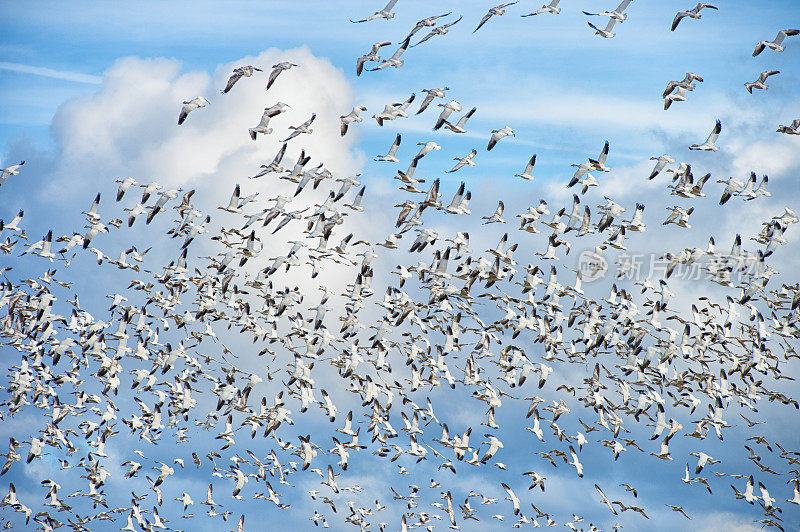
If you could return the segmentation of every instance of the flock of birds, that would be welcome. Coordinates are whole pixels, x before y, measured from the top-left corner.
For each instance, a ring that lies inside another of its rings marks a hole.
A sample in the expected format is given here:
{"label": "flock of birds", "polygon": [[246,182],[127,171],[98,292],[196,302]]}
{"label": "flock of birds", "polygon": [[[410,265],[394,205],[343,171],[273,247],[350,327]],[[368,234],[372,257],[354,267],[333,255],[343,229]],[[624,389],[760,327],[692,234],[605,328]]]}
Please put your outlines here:
{"label": "flock of birds", "polygon": [[[597,157],[579,161],[567,188],[580,186],[569,205],[540,202],[514,215],[520,226],[503,234],[493,249],[473,249],[468,231],[440,234],[430,221],[453,214],[469,227],[471,193],[463,181],[450,198],[441,181],[415,178],[416,169],[441,145],[425,141],[395,178],[401,183],[393,232],[378,239],[347,230],[364,226],[366,187],[360,176],[337,176],[302,149],[294,162],[282,167],[287,148],[313,132],[314,113],[286,129],[279,152],[250,176],[260,191],[277,191],[269,200],[239,184],[212,214],[194,204],[195,193],[129,177],[117,181],[115,202],[98,193],[83,214],[86,227],[59,236],[52,230],[34,243],[26,233],[24,211],[0,225],[0,251],[28,257],[22,277],[12,282],[18,268],[2,267],[0,339],[17,356],[2,394],[2,416],[26,436],[10,437],[1,475],[46,461],[52,471],[76,471],[67,490],[49,475],[41,480],[41,495],[9,485],[0,507],[41,530],[91,530],[108,520],[126,531],[193,530],[192,517],[224,520],[242,532],[246,517],[229,511],[230,499],[258,501],[285,510],[309,505],[314,526],[353,526],[361,530],[459,528],[474,520],[482,528],[564,525],[572,530],[601,530],[579,514],[590,502],[577,500],[571,516],[543,510],[535,494],[547,490],[549,472],[593,478],[592,504],[604,504],[610,521],[636,513],[642,528],[656,509],[640,505],[637,486],[604,483],[592,458],[676,461],[686,487],[760,506],[762,525],[790,531],[797,524],[783,521],[785,504],[800,505],[800,452],[760,434],[759,411],[766,402],[794,419],[799,405],[784,384],[800,335],[800,283],[775,285],[770,260],[787,242],[786,231],[800,219],[789,207],[762,222],[762,231],[718,249],[712,234],[707,247],[665,252],[663,277],[642,279],[625,289],[621,278],[597,298],[582,284],[591,271],[564,266],[566,256],[583,242],[598,256],[626,249],[647,230],[644,204],[623,206],[607,195],[593,215],[586,193],[602,185],[594,175],[611,172],[608,141]],[[668,207],[663,231],[686,229],[712,175],[695,179],[690,165],[661,154],[648,179],[670,174],[668,193],[696,204]],[[414,112],[415,94],[372,115],[379,125],[441,107],[432,129],[464,134],[476,108],[465,110],[441,88],[428,89]],[[120,281],[107,309],[82,307],[68,267],[85,256]],[[688,313],[677,308],[673,272],[693,265],[727,295],[696,297]],[[423,28],[434,28],[415,45],[444,34],[462,18],[437,26],[448,13],[420,20],[389,60],[377,56],[385,41],[357,60],[358,76],[368,62],[397,67],[413,36]],[[769,197],[767,175],[722,179],[719,204]],[[705,452],[730,429],[746,437],[743,447],[752,472],[735,470]],[[130,242],[124,232],[151,222],[166,233],[157,252],[131,245],[112,253],[113,242]],[[369,460],[385,460],[396,473],[389,492],[358,483]],[[258,125],[247,129],[253,142],[273,133],[270,121],[293,107],[279,101],[265,108]],[[468,404],[483,421],[473,425],[434,406],[452,396]],[[449,485],[449,476],[493,468],[484,485],[503,475],[493,487]],[[665,105],[682,100],[702,77],[689,73],[664,91]],[[613,38],[613,24],[625,21],[631,0],[624,0],[614,11],[584,14],[610,18],[600,35]],[[250,64],[235,69],[222,92],[226,94],[264,70]],[[501,200],[494,211],[480,218],[480,226],[513,222]],[[717,121],[707,139],[689,150],[716,151],[723,124]],[[341,116],[340,136],[364,119],[365,106]],[[273,65],[265,88],[270,87],[298,65],[287,61]],[[178,125],[207,103],[200,95],[182,103]],[[375,161],[400,164],[402,136],[398,133],[387,153]],[[488,134],[487,152],[516,132],[507,125]],[[454,159],[453,173],[474,165],[480,146]],[[783,39],[799,31],[785,30],[755,48],[783,51]],[[674,17],[673,32],[684,18],[700,19],[701,10],[718,8],[703,3]],[[396,1],[356,23],[393,18]],[[349,280],[338,287],[321,283],[320,273],[335,272]],[[516,3],[492,7],[474,31]],[[130,480],[131,496],[119,500],[119,474]],[[519,179],[534,180],[535,154],[525,164]],[[675,520],[693,517],[663,496]],[[401,479],[423,472],[434,478],[420,486]],[[20,173],[22,163],[3,169],[0,184]],[[544,233],[543,250],[532,251],[530,234]],[[521,459],[505,436],[518,426],[513,445],[528,448]],[[560,12],[557,0],[526,16]],[[800,119],[777,131],[799,135]],[[766,88],[767,70],[747,90]],[[499,460],[528,462],[526,473]],[[157,253],[174,257],[167,265],[154,262]]]}

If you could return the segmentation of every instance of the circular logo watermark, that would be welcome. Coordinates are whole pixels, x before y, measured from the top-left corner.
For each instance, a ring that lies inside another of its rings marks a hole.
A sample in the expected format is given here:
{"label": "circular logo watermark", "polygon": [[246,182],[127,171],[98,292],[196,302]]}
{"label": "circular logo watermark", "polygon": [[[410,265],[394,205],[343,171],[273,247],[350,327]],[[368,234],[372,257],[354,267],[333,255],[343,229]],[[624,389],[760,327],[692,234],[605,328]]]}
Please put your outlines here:
{"label": "circular logo watermark", "polygon": [[601,255],[592,250],[583,250],[578,257],[578,269],[581,273],[582,282],[591,282],[603,278],[608,271],[608,264],[605,258]]}

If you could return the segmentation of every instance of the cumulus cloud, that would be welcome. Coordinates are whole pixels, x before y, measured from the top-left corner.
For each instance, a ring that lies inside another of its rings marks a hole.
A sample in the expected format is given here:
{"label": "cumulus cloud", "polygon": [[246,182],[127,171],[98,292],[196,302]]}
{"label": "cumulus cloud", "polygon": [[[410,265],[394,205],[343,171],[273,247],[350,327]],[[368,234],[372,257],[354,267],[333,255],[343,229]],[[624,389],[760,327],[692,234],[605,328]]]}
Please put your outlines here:
{"label": "cumulus cloud", "polygon": [[[168,59],[144,59],[131,57],[118,60],[104,75],[103,84],[97,93],[65,103],[54,116],[51,131],[61,155],[52,186],[81,183],[106,184],[121,176],[135,176],[139,179],[151,178],[167,186],[188,186],[199,184],[221,187],[242,180],[276,152],[290,125],[298,125],[317,111],[318,115],[313,127],[316,134],[296,139],[287,153],[287,160],[304,147],[333,171],[347,173],[355,170],[360,163],[350,150],[352,140],[338,138],[338,117],[351,107],[352,92],[343,74],[328,61],[314,56],[307,47],[284,51],[272,49],[219,66],[212,77],[204,72],[182,72],[180,62]],[[269,72],[272,65],[283,60],[294,61],[302,66],[283,74],[269,91],[265,93],[266,75],[244,78],[226,95],[219,94],[233,68],[250,63]],[[264,109],[279,101],[289,103],[294,108],[273,120],[273,135],[261,137],[254,143],[246,131],[257,124]],[[182,102],[199,95],[205,96],[210,102],[208,106],[192,113],[182,127],[175,125]],[[217,175],[222,168],[226,174]]]}
{"label": "cumulus cloud", "polygon": [[[275,178],[275,174],[256,180],[247,179],[275,156],[291,129],[316,113],[311,135],[302,135],[290,141],[282,165],[291,168],[302,150],[312,157],[305,169],[310,170],[321,163],[337,177],[355,174],[363,164],[363,156],[354,146],[357,132],[341,138],[338,117],[352,109],[352,90],[343,73],[324,58],[317,57],[306,47],[284,51],[274,48],[218,66],[212,75],[201,71],[183,71],[181,63],[174,59],[128,57],[119,60],[103,74],[102,84],[96,93],[65,102],[56,112],[50,129],[55,145],[39,201],[46,205],[88,205],[96,192],[104,192],[99,211],[115,217],[125,217],[121,207],[131,208],[140,200],[141,190],[134,186],[120,204],[113,203],[114,180],[133,177],[143,184],[153,181],[182,193],[194,188],[200,191],[193,201],[222,226],[241,225],[238,218],[216,210],[216,206],[226,203],[236,184],[241,184],[242,196],[258,193],[263,205],[279,194],[293,197],[296,184]],[[273,237],[271,231],[259,231],[264,262],[288,251],[289,241],[304,237],[305,222],[294,222]],[[144,226],[143,220],[137,221],[131,237],[98,238],[96,245],[109,255],[115,255],[132,241],[140,241],[158,230],[158,218],[154,226]],[[272,133],[252,141],[247,130],[258,123],[265,108],[281,101],[292,108],[271,120]],[[234,68],[250,64],[262,69],[251,78],[241,78],[228,94],[220,94]],[[288,210],[323,202],[333,183],[314,191],[309,184],[296,206],[290,203]],[[211,103],[192,112],[182,126],[176,124],[182,102],[202,94]],[[267,77],[274,64],[287,60],[301,65],[281,74],[269,91],[265,91]],[[288,275],[278,274],[276,278],[288,284],[300,284],[308,267],[303,265]],[[326,268],[320,280],[341,286],[353,280],[336,277],[337,268]],[[151,253],[175,253],[176,246],[166,246]],[[346,222],[336,234],[343,238],[352,222]],[[214,250],[199,242],[200,251]],[[254,269],[256,260],[247,266]],[[334,235],[331,245],[338,243]]]}

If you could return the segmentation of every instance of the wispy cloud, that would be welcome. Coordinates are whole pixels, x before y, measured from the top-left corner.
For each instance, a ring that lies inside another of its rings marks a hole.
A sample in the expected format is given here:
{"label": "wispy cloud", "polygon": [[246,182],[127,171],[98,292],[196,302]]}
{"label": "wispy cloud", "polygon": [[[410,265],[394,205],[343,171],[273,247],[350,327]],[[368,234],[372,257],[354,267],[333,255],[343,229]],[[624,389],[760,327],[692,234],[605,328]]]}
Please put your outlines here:
{"label": "wispy cloud", "polygon": [[61,71],[48,68],[16,63],[6,62],[0,62],[0,70],[14,71],[46,77],[87,84],[94,84],[98,85],[102,83],[102,77],[98,76],[66,71]]}

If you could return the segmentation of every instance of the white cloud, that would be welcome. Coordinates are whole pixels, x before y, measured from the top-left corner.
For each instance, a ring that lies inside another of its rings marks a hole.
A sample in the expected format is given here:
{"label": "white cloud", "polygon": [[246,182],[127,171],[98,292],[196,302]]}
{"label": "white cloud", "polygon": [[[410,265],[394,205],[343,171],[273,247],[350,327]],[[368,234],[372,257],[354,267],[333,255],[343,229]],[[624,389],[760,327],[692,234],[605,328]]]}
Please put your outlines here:
{"label": "white cloud", "polygon": [[697,532],[759,532],[762,528],[746,523],[747,519],[740,515],[729,512],[714,512],[704,516],[698,525]]}
{"label": "white cloud", "polygon": [[[101,184],[120,176],[135,176],[140,180],[153,179],[167,186],[190,186],[204,183],[227,190],[253,173],[262,162],[272,157],[289,131],[287,126],[300,124],[317,111],[313,135],[304,135],[292,141],[285,160],[291,160],[303,146],[313,155],[312,163],[322,162],[335,173],[353,172],[360,164],[350,151],[351,139],[339,139],[338,116],[349,111],[351,104],[351,90],[342,73],[326,60],[317,58],[306,48],[284,51],[273,49],[219,67],[212,79],[206,72],[181,72],[181,64],[176,60],[127,58],[117,61],[105,74],[104,83],[98,93],[65,103],[54,116],[52,132],[62,155],[54,185],[63,185],[65,180],[75,183],[76,179]],[[218,94],[234,67],[252,63],[268,72],[272,65],[284,59],[302,65],[282,74],[269,92],[265,92],[266,74],[242,79],[227,95]],[[252,142],[247,130],[258,123],[264,108],[278,101],[289,103],[293,109],[272,120],[273,133]],[[204,95],[211,103],[193,112],[181,127],[176,124],[182,101]],[[226,174],[214,176],[222,168]]]}
{"label": "white cloud", "polygon": [[89,84],[102,84],[102,77],[80,73],[56,70],[54,69],[23,64],[2,61],[0,64],[0,70],[19,72],[80,83]]}
{"label": "white cloud", "polygon": [[[107,73],[98,93],[64,105],[53,121],[53,132],[59,152],[48,195],[71,206],[76,202],[63,200],[62,193],[89,200],[96,190],[112,191],[115,177],[133,176],[142,181],[153,179],[171,187],[200,188],[195,200],[214,214],[214,221],[226,226],[241,221],[236,217],[220,213],[213,208],[225,203],[235,183],[242,183],[244,194],[260,191],[263,199],[279,193],[293,193],[294,186],[273,177],[255,181],[246,181],[260,163],[270,161],[290,125],[301,123],[316,110],[315,134],[293,140],[283,166],[291,166],[301,147],[307,147],[313,159],[309,167],[322,162],[339,176],[358,171],[364,158],[355,148],[357,129],[342,140],[338,134],[338,115],[348,112],[352,104],[352,91],[342,72],[303,48],[283,52],[274,49],[218,67],[212,76],[204,72],[181,72],[181,64],[175,60],[126,58],[117,62]],[[524,263],[534,250],[542,251],[548,231],[535,238],[512,230],[515,214],[537,196],[513,194],[523,187],[485,178],[471,187],[476,195],[472,218],[446,218],[428,210],[425,225],[441,227],[442,239],[469,221],[482,230],[472,232],[475,253],[494,245],[505,229],[526,248],[515,256]],[[644,160],[628,167],[618,166],[611,175],[598,175],[603,187],[582,199],[599,219],[595,206],[603,192],[626,202],[630,216],[634,200],[647,202],[648,233],[630,237],[631,245],[676,250],[686,245],[687,233],[672,227],[661,229],[666,178],[646,182],[652,162]],[[532,122],[583,124],[588,113],[600,110],[592,119],[596,126],[610,123],[620,127],[646,128],[668,115],[674,126],[686,127],[677,114],[662,115],[657,102],[634,102],[621,98],[604,99],[576,90],[555,101],[540,101],[517,117]],[[349,218],[330,241],[334,244],[350,230],[372,241],[388,234],[383,207],[397,190],[384,180],[373,186],[365,175],[370,214]],[[771,172],[784,172],[795,164],[789,140],[751,145],[740,150],[743,141],[729,140],[724,151],[738,153],[734,162],[744,169],[767,163]],[[228,95],[218,95],[233,67],[251,63],[267,70],[279,60],[291,60],[303,66],[282,74],[275,86],[264,93],[266,73],[242,79]],[[725,248],[739,226],[738,209],[728,209],[719,217],[713,191],[706,200],[697,200],[696,221],[710,220],[707,231],[726,231]],[[281,100],[294,106],[293,110],[273,120],[274,134],[252,143],[246,129],[256,124],[264,107]],[[287,241],[302,236],[300,221],[274,236],[264,235],[264,250],[259,261],[286,252]],[[551,474],[548,494],[562,499],[565,512],[577,490],[577,480]],[[479,216],[493,212],[500,187],[502,195],[515,195],[507,205],[508,226],[480,226]],[[464,408],[461,401],[458,408],[443,409],[453,430],[467,423],[476,426],[484,410]],[[181,101],[202,94],[211,101],[208,107],[194,111],[182,127],[175,124]],[[344,276],[328,268],[313,285],[325,284],[341,294],[345,283],[353,280],[352,268]],[[750,230],[770,215],[764,198],[747,204]],[[568,201],[572,193],[561,182],[546,195],[553,212]],[[505,496],[489,475],[451,483],[457,487],[490,487],[501,497]],[[384,477],[349,477],[346,483],[357,482],[370,488],[385,484]],[[574,265],[575,251],[560,263],[559,281],[568,283],[575,277],[561,267]],[[692,133],[705,134],[711,114],[693,117]],[[296,269],[276,276],[280,283],[297,284],[304,278]],[[307,204],[324,200],[323,186],[319,192],[305,191],[297,203]],[[339,394],[357,402],[356,396],[340,390],[330,390],[344,412],[350,405]],[[106,195],[101,205],[104,215],[123,208]],[[316,291],[307,290],[303,308],[310,308],[319,301]],[[329,368],[319,363],[314,376],[321,385]],[[488,106],[482,112],[503,124],[503,115]],[[442,183],[443,200],[451,197],[455,183]],[[136,223],[139,239],[157,228]],[[249,370],[264,361],[243,359],[236,363]],[[123,237],[115,235],[98,245],[123,245]],[[361,315],[363,323],[373,323],[370,309]],[[508,454],[522,440],[508,439]],[[605,511],[595,499],[588,509]],[[690,233],[701,240],[708,238],[701,230]],[[429,251],[413,259],[430,261]],[[589,482],[580,484],[595,498]],[[395,469],[379,460],[384,472]],[[124,202],[137,200],[133,190]],[[481,441],[477,429],[472,442]],[[411,234],[406,236],[403,246],[408,246]],[[501,499],[504,512],[509,504]],[[626,113],[616,111],[624,104]],[[530,462],[528,453],[521,459]]]}

